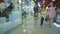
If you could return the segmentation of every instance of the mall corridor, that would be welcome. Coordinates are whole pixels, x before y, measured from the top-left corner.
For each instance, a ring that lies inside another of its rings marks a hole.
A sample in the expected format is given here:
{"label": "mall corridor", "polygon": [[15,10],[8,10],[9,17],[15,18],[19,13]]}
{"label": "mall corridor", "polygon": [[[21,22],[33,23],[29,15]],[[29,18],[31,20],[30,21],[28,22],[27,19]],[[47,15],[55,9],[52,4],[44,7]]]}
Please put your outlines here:
{"label": "mall corridor", "polygon": [[[28,17],[23,20],[23,24],[22,25],[18,25],[18,26],[13,28],[13,29],[10,30],[3,34],[53,34],[53,32],[54,32],[52,28],[49,28],[48,22],[44,21],[44,22],[43,26],[40,26],[40,20],[38,20],[37,25],[34,25],[34,20],[33,16],[29,15],[28,16],[30,17]],[[39,18],[38,17],[38,19],[39,19]]]}
{"label": "mall corridor", "polygon": [[[60,0],[0,0],[0,34],[60,34]],[[48,26],[51,24],[51,27]],[[35,23],[36,21],[37,20],[37,23]],[[54,12],[55,14],[53,14]],[[53,16],[50,16],[53,15]],[[49,10],[49,9],[51,9]],[[51,11],[49,12],[49,11]],[[55,11],[53,12],[53,11]],[[52,12],[50,13],[50,12]],[[42,25],[42,24],[44,24]],[[50,8],[51,7],[51,8]],[[55,12],[56,12],[56,13]],[[52,14],[51,14],[52,13]],[[58,13],[59,13],[59,14]],[[57,15],[56,15],[57,14]],[[37,19],[36,18],[37,18]],[[35,20],[36,19],[36,20]],[[43,20],[44,20],[44,21]],[[42,22],[43,22],[43,23]]]}

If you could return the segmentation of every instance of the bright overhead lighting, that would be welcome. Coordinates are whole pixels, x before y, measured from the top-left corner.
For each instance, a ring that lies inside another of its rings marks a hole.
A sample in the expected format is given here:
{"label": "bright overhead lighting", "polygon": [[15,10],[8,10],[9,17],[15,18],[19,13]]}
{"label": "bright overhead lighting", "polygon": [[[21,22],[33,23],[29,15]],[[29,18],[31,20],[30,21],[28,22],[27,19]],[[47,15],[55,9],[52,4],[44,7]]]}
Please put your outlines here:
{"label": "bright overhead lighting", "polygon": [[32,2],[34,2],[33,0]]}
{"label": "bright overhead lighting", "polygon": [[54,1],[56,0],[51,0]]}
{"label": "bright overhead lighting", "polygon": [[41,7],[40,3],[38,3],[38,6]]}
{"label": "bright overhead lighting", "polygon": [[43,2],[45,2],[44,0]]}
{"label": "bright overhead lighting", "polygon": [[19,3],[21,3],[21,0],[19,0]]}

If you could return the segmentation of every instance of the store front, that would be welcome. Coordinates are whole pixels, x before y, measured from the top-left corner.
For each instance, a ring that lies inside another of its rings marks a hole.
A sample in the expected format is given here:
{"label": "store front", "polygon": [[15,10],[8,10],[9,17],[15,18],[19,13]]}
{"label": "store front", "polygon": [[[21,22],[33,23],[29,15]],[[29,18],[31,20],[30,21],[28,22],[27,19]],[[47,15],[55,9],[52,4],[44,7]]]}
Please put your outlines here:
{"label": "store front", "polygon": [[[9,9],[10,12],[12,12],[10,14],[9,12],[5,14],[9,16],[9,21],[6,22],[6,17],[5,16],[3,17],[4,16],[0,16],[0,34],[2,34],[11,29],[17,26],[22,24],[23,23],[22,19],[22,15],[21,6],[22,5],[20,0],[19,0],[19,4],[18,5],[17,0],[13,0],[9,2],[8,3],[9,0],[6,1],[4,0],[4,2],[0,4],[0,9],[1,9],[6,9],[6,11]],[[11,2],[13,5],[13,10],[12,8],[10,5]],[[5,10],[3,14],[0,13],[0,15],[3,15],[5,12]],[[11,8],[12,10],[11,11],[10,10]],[[9,7],[9,6],[10,6],[11,7]],[[4,8],[2,8],[2,7],[3,7]],[[7,20],[8,20],[8,19],[7,18]]]}

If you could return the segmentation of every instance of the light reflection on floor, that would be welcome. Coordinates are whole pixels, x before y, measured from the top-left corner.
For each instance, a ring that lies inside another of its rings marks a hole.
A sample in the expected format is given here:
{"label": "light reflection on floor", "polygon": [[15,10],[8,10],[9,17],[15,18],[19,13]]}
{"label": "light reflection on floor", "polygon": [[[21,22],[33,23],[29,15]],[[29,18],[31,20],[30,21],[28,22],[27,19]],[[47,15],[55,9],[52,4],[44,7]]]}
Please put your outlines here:
{"label": "light reflection on floor", "polygon": [[43,26],[41,27],[39,23],[41,22],[39,22],[35,27],[34,23],[33,19],[34,20],[33,16],[31,17],[30,15],[28,18],[24,19],[24,21],[23,25],[18,25],[20,26],[16,27],[9,31],[4,34],[49,34],[47,33],[52,34],[53,34],[53,29],[51,28],[49,28],[48,24],[45,20]]}

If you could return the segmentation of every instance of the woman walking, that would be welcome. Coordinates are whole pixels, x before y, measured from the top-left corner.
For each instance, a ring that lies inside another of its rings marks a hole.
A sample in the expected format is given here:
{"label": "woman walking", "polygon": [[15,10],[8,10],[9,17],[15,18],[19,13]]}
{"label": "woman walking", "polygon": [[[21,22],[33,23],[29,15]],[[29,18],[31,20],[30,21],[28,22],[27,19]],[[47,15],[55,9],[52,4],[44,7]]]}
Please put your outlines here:
{"label": "woman walking", "polygon": [[40,24],[42,27],[44,19],[46,18],[47,12],[44,5],[43,7],[42,5],[40,16],[41,14],[41,24]]}
{"label": "woman walking", "polygon": [[53,6],[53,5],[52,1],[48,9],[49,21],[49,27],[51,27],[51,24],[56,14],[55,9]]}

